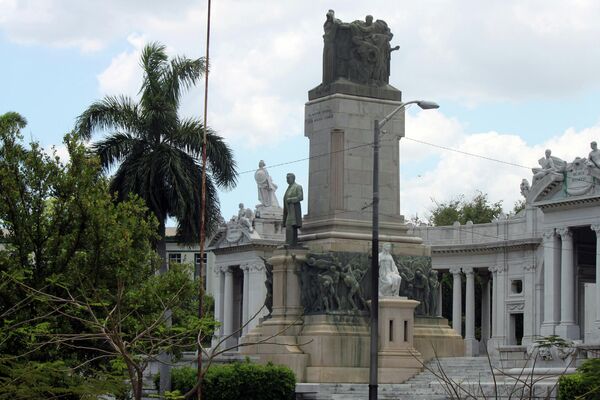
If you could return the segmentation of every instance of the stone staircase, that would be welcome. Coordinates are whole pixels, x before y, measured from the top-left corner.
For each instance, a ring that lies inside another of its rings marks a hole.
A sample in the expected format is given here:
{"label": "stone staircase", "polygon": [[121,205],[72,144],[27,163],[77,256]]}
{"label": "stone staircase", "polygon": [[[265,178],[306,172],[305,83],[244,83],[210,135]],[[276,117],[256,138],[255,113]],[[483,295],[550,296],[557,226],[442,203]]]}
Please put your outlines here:
{"label": "stone staircase", "polygon": [[[523,398],[530,399],[549,399],[555,396],[555,380],[542,380],[536,383],[532,396],[529,396],[529,389],[524,387],[523,383],[515,385],[515,378],[505,376],[499,371],[495,370],[496,378],[496,384],[486,357],[457,357],[433,360],[426,364],[424,371],[411,379],[401,384],[379,384],[378,396],[380,400],[405,400],[413,399],[417,400],[468,399],[496,399],[500,400],[511,399],[515,400]],[[348,384],[297,384],[297,400],[368,400],[368,385]],[[526,380],[523,375],[520,380]]]}

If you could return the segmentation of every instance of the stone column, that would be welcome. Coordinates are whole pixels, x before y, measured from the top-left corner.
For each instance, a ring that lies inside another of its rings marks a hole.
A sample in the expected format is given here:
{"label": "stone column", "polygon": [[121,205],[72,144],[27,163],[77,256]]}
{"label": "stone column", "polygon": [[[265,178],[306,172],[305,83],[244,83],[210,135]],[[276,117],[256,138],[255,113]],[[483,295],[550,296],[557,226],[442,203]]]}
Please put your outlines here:
{"label": "stone column", "polygon": [[243,285],[242,308],[242,325],[244,326],[242,329],[241,335],[245,335],[248,331],[248,327],[247,323],[250,316],[249,313],[249,272],[250,264],[243,264],[239,266],[243,273]]}
{"label": "stone column", "polygon": [[[222,269],[224,276],[224,289],[223,293],[224,299],[223,303],[224,307],[223,312],[223,317],[222,321],[223,325],[223,336],[230,336],[233,332],[233,276],[232,272],[230,268],[225,265]],[[232,340],[229,340],[224,344],[229,346],[232,342]]]}
{"label": "stone column", "polygon": [[442,317],[443,313],[443,294],[441,278],[439,281],[440,283],[437,290],[438,290],[437,297],[438,295],[437,307],[436,314],[438,317]]}
{"label": "stone column", "polygon": [[490,317],[490,281],[489,276],[485,275],[481,275],[482,285],[481,313],[481,339],[484,344],[490,337],[490,331],[491,333],[490,324],[491,324]]}
{"label": "stone column", "polygon": [[543,322],[540,330],[541,336],[548,336],[554,334],[555,327],[558,322],[557,317],[557,311],[555,307],[555,296],[561,295],[555,292],[556,282],[555,282],[558,266],[555,257],[555,249],[557,246],[557,240],[554,229],[550,229],[543,233],[544,277],[544,311]]}
{"label": "stone column", "polygon": [[259,260],[248,264],[248,285],[249,289],[248,294],[248,318],[253,318],[248,324],[247,329],[249,331],[258,325],[259,319],[268,313],[265,307],[261,313],[257,314],[264,304],[266,296],[266,288],[265,283],[266,277],[264,264],[261,259]]}
{"label": "stone column", "polygon": [[496,267],[496,282],[497,286],[496,291],[496,303],[494,307],[496,312],[496,323],[497,327],[495,331],[495,339],[494,341],[496,346],[504,345],[506,335],[505,328],[506,316],[507,316],[505,308],[505,298],[506,290],[505,279],[506,267],[502,265]]}
{"label": "stone column", "polygon": [[567,228],[561,228],[556,230],[561,238],[561,305],[560,309],[561,313],[560,323],[555,330],[556,334],[564,338],[575,339],[579,339],[579,327],[575,322],[575,281],[576,271],[574,267],[574,250],[572,232]]}
{"label": "stone column", "polygon": [[532,263],[523,266],[524,273],[523,288],[524,301],[525,303],[523,315],[523,337],[522,344],[527,345],[535,341],[535,322],[536,324],[535,312],[536,306],[535,279],[536,264]]}
{"label": "stone column", "polygon": [[490,336],[492,337],[496,336],[497,328],[497,313],[496,306],[498,301],[497,288],[497,267],[489,267],[488,270],[490,272],[492,279],[492,287],[491,310],[491,329]]}
{"label": "stone column", "polygon": [[[213,267],[213,271],[216,276],[215,288],[213,292],[215,308],[214,313],[216,321],[223,321],[223,309],[222,305],[223,299],[223,295],[222,291],[223,285],[223,276],[222,269],[220,265],[216,265]],[[213,336],[212,343],[212,347],[215,347],[223,333],[222,326],[217,327]]]}
{"label": "stone column", "polygon": [[596,233],[596,264],[595,295],[595,306],[593,307],[596,311],[596,319],[593,323],[594,329],[594,333],[591,337],[592,341],[596,343],[600,343],[600,224],[592,224],[591,229]]}
{"label": "stone column", "polygon": [[462,269],[466,276],[466,306],[465,341],[466,356],[474,356],[478,354],[478,343],[475,337],[475,295],[474,272],[472,267],[463,267]]}
{"label": "stone column", "polygon": [[461,267],[451,267],[450,272],[453,276],[453,298],[452,321],[452,328],[460,335],[462,335],[462,299],[461,276]]}

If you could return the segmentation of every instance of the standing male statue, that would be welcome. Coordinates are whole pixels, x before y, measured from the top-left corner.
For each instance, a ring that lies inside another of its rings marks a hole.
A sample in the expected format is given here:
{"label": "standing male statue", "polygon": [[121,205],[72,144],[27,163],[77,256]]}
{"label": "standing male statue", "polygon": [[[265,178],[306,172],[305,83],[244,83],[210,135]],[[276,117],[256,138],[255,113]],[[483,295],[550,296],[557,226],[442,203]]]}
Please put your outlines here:
{"label": "standing male statue", "polygon": [[283,225],[286,229],[285,241],[287,246],[292,247],[297,247],[297,242],[298,230],[302,225],[301,202],[303,199],[303,190],[301,185],[295,183],[295,175],[292,173],[287,173],[286,180],[289,185],[284,195],[283,202],[284,202],[283,215]]}
{"label": "standing male statue", "polygon": [[267,207],[275,207],[279,208],[279,206],[275,192],[277,185],[273,183],[273,182],[265,166],[265,162],[261,159],[259,163],[259,167],[255,173],[255,180],[257,184],[258,192],[258,199],[260,203],[258,206]]}

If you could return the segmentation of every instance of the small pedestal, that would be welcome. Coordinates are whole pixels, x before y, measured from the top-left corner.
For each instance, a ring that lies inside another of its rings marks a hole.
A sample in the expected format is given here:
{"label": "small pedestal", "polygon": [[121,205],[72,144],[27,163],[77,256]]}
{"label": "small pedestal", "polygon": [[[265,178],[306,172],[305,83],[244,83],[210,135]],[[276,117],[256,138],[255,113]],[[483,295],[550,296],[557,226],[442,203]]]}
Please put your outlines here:
{"label": "small pedestal", "polygon": [[378,354],[379,362],[378,370],[379,378],[379,383],[402,383],[422,371],[423,360],[421,354],[413,347],[414,325],[414,311],[420,302],[413,300],[409,300],[405,297],[381,297],[379,301],[379,350]]}
{"label": "small pedestal", "polygon": [[275,251],[269,262],[273,267],[273,306],[271,318],[265,320],[259,325],[242,338],[242,345],[239,352],[245,355],[257,355],[262,363],[269,362],[286,365],[293,370],[299,382],[305,382],[306,367],[309,360],[309,355],[304,353],[299,347],[298,336],[302,328],[302,319],[303,309],[300,298],[299,269],[309,250],[301,248],[282,248]]}

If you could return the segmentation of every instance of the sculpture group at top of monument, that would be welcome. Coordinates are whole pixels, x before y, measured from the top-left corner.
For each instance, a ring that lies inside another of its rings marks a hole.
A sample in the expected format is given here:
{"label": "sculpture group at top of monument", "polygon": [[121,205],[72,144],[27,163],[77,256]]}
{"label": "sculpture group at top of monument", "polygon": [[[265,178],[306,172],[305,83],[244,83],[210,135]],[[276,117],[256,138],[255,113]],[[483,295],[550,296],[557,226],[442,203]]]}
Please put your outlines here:
{"label": "sculpture group at top of monument", "polygon": [[399,49],[399,46],[392,48],[390,42],[393,36],[386,22],[382,20],[373,21],[372,15],[367,15],[364,22],[359,20],[349,23],[345,23],[336,18],[333,10],[329,10],[326,15],[326,20],[324,24],[323,77],[322,85],[327,85],[339,78],[343,78],[355,83],[376,86],[386,85],[389,81],[391,52]]}

